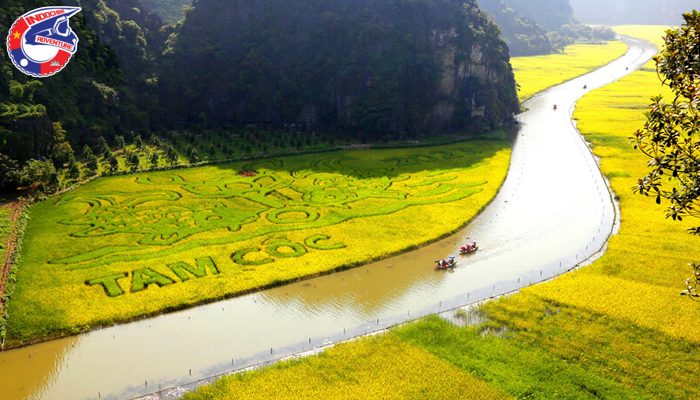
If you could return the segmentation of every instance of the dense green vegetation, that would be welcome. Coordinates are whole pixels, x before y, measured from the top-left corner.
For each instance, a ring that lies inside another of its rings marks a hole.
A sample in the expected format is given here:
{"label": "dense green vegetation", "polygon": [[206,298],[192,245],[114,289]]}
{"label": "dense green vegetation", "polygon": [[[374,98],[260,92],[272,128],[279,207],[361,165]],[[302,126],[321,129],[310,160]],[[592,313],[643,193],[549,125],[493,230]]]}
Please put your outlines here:
{"label": "dense green vegetation", "polygon": [[[96,131],[111,132],[128,127],[128,117],[135,117],[130,111],[128,101],[115,102],[122,93],[122,76],[115,53],[111,49],[100,44],[94,31],[89,28],[83,14],[78,14],[71,19],[73,29],[80,39],[80,50],[64,70],[50,79],[40,80],[30,78],[19,71],[10,63],[4,45],[0,50],[0,144],[0,151],[10,155],[12,159],[23,162],[30,158],[36,158],[49,155],[54,142],[51,122],[61,122],[65,128],[70,130],[76,139],[94,135]],[[32,9],[55,4],[54,2],[41,0],[29,1],[7,0],[0,5],[0,30],[7,32],[16,17]]]}
{"label": "dense green vegetation", "polygon": [[191,0],[141,0],[147,11],[154,14],[158,15],[165,23],[174,24],[183,18],[183,7],[192,5],[193,1]]}
{"label": "dense green vegetation", "polygon": [[574,16],[570,6],[568,0],[544,0],[530,1],[508,0],[479,0],[479,6],[490,14],[502,30],[502,37],[507,42],[513,56],[521,56],[542,55],[562,51],[567,46],[574,43],[596,43],[602,41],[615,39],[613,32],[607,28],[585,26],[579,23]]}
{"label": "dense green vegetation", "polygon": [[[162,71],[159,83],[162,100],[170,121],[206,126],[257,124],[261,126],[284,125],[303,130],[319,130],[372,140],[421,137],[442,132],[490,130],[508,119],[518,107],[506,45],[498,38],[499,29],[481,13],[473,0],[465,2],[453,0],[417,1],[386,0],[378,2],[366,0],[316,2],[308,0],[287,1],[277,0],[256,1],[244,0],[238,3],[236,12],[230,12],[230,3],[222,0],[198,1],[175,30],[161,61]],[[219,41],[226,51],[212,44],[212,40]]]}
{"label": "dense green vegetation", "polygon": [[[26,183],[12,178],[8,173],[21,168],[30,159],[50,158],[56,169],[64,169],[67,174],[74,162],[77,151],[85,145],[96,146],[102,137],[111,143],[116,135],[134,136],[132,131],[143,132],[155,125],[150,116],[155,114],[158,102],[148,83],[154,72],[152,53],[167,32],[161,32],[159,19],[141,15],[138,0],[127,2],[115,2],[131,20],[123,21],[119,14],[99,1],[68,1],[67,3],[83,7],[82,11],[70,19],[72,28],[79,38],[79,49],[65,69],[50,78],[40,79],[29,78],[11,65],[3,47],[0,51],[0,154],[0,190],[11,190]],[[9,0],[0,4],[0,29],[6,32],[17,17],[32,9],[56,4],[45,0],[19,1]]]}
{"label": "dense green vegetation", "polygon": [[547,30],[535,22],[517,13],[506,5],[503,0],[479,0],[480,7],[488,13],[500,27],[502,31],[502,37],[508,44],[512,56],[521,56],[541,54],[551,54],[554,50],[549,39]]}
{"label": "dense green vegetation", "polygon": [[[138,0],[66,0],[66,4],[82,6],[82,11],[71,20],[80,41],[79,50],[71,63],[59,74],[43,80],[30,79],[13,67],[3,53],[0,65],[0,190],[10,190],[38,182],[42,188],[65,187],[76,179],[103,169],[100,163],[133,168],[116,139],[119,135],[128,143],[157,136],[163,145],[171,146],[186,160],[262,154],[273,148],[299,149],[324,144],[425,139],[443,133],[482,134],[508,121],[518,106],[507,46],[499,38],[499,29],[479,11],[474,1],[352,0],[320,3],[309,0],[283,1],[242,1],[232,13],[228,1],[198,0],[176,26],[165,25]],[[16,17],[29,10],[50,4],[44,0],[25,2],[13,0],[0,4],[0,29],[6,30]],[[30,159],[45,159],[54,166],[43,165],[40,175],[22,170]],[[197,137],[195,141],[182,145],[182,137]],[[105,142],[116,154],[104,154]],[[239,146],[236,137],[251,138]],[[140,159],[137,167],[154,164]],[[194,148],[198,157],[190,157]]]}

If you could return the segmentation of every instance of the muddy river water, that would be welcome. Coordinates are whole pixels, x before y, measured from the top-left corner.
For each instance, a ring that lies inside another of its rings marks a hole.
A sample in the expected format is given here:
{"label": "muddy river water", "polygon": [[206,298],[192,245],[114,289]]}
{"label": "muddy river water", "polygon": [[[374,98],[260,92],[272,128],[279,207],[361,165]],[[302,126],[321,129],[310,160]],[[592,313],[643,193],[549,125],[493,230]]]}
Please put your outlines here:
{"label": "muddy river water", "polygon": [[[590,151],[573,126],[571,118],[575,101],[588,91],[599,88],[641,67],[658,49],[637,39],[623,38],[631,48],[625,56],[596,71],[540,93],[524,104],[528,111],[518,116],[519,130],[514,134],[512,160],[507,180],[494,200],[471,224],[453,236],[417,250],[354,269],[174,313],[0,353],[0,399],[96,399],[133,398],[305,350],[357,336],[430,313],[457,307],[507,292],[564,273],[599,251],[613,230],[617,216],[612,196]],[[481,250],[471,255],[459,256],[456,269],[437,271],[432,268],[434,260],[456,254],[468,237],[478,240]]]}

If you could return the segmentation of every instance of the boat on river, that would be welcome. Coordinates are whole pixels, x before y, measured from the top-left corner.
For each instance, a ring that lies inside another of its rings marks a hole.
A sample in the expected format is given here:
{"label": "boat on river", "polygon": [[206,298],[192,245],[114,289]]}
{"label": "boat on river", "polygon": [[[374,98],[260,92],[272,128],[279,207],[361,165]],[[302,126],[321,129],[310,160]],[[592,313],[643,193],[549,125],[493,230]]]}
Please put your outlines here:
{"label": "boat on river", "polygon": [[460,249],[460,254],[464,255],[465,254],[469,254],[475,252],[479,249],[479,247],[475,245],[474,246],[468,245],[469,246],[465,246]]}
{"label": "boat on river", "polygon": [[436,269],[445,269],[452,268],[456,265],[456,261],[454,256],[450,256],[448,260],[443,259],[441,260],[436,260],[436,265],[433,267]]}

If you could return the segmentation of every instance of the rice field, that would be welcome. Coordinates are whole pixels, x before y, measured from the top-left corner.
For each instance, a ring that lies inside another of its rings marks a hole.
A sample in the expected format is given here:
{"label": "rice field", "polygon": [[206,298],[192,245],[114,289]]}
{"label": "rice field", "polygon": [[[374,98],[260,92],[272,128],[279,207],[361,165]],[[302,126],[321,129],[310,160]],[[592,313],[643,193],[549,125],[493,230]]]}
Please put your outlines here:
{"label": "rice field", "polygon": [[327,153],[101,178],[70,192],[32,206],[16,287],[9,309],[7,347],[190,306],[376,260],[437,239],[462,227],[494,196],[506,175],[511,152],[507,142],[481,141],[435,147]]}
{"label": "rice field", "polygon": [[603,44],[577,44],[566,47],[563,53],[559,53],[548,55],[525,57],[511,57],[511,63],[519,89],[518,95],[521,102],[526,101],[536,93],[594,70],[620,57],[626,53],[628,47],[621,41],[610,41]]}
{"label": "rice field", "polygon": [[393,335],[385,335],[360,339],[355,342],[340,344],[325,352],[301,361],[290,361],[277,364],[263,371],[255,371],[242,375],[234,375],[221,379],[214,385],[203,387],[198,393],[185,395],[184,399],[233,399],[237,400],[266,398],[285,399],[464,399],[484,400],[509,399],[512,398],[486,384],[460,369],[420,348],[412,346]]}
{"label": "rice field", "polygon": [[[620,202],[621,226],[619,234],[612,237],[605,255],[591,265],[546,283],[524,289],[518,294],[487,303],[479,309],[488,321],[477,326],[459,327],[432,316],[393,330],[382,340],[375,339],[341,345],[342,351],[284,365],[286,373],[283,377],[274,369],[228,379],[245,381],[253,387],[264,381],[270,386],[284,386],[291,382],[309,390],[324,390],[325,398],[345,398],[336,392],[340,385],[334,381],[318,382],[312,375],[363,371],[364,363],[358,362],[357,354],[371,353],[378,358],[371,381],[354,386],[359,391],[366,385],[387,385],[399,393],[405,384],[392,380],[394,375],[387,366],[394,362],[395,353],[387,354],[388,342],[425,352],[468,376],[456,377],[471,386],[476,379],[505,398],[552,399],[668,399],[691,398],[697,395],[697,378],[700,374],[700,309],[697,303],[679,295],[691,270],[686,264],[697,260],[700,238],[684,232],[694,221],[676,222],[664,219],[664,204],[656,205],[652,199],[633,194],[632,187],[637,179],[645,174],[647,159],[629,144],[629,136],[642,124],[650,96],[666,92],[660,84],[651,62],[645,68],[602,89],[588,93],[578,104],[575,115],[580,130],[592,144],[594,153],[602,158],[601,168],[608,177]],[[190,400],[211,397],[214,392],[222,398],[236,398],[242,386],[218,383],[188,396]],[[647,39],[659,44],[664,27],[621,27],[618,32]],[[462,382],[432,383],[429,393],[440,393]],[[260,399],[295,398],[288,393],[265,393]],[[475,398],[466,390],[455,396],[434,396],[438,398]],[[423,355],[410,360],[418,366]],[[395,398],[420,397],[401,394]]]}

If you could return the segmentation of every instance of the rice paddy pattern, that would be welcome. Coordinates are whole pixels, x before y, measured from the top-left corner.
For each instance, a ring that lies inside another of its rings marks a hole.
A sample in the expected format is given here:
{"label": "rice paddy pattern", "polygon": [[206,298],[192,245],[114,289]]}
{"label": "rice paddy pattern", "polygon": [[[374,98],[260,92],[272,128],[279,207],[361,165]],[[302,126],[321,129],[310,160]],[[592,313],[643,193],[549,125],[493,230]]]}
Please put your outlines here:
{"label": "rice paddy pattern", "polygon": [[[469,170],[419,168],[423,164],[448,163],[476,153],[473,149],[457,147],[449,151],[439,151],[388,158],[371,163],[345,156],[331,156],[299,164],[296,159],[280,159],[260,160],[243,164],[239,171],[225,170],[215,176],[199,180],[189,180],[182,174],[147,174],[133,177],[138,191],[113,191],[63,197],[56,206],[84,206],[82,215],[69,215],[59,223],[76,227],[70,235],[75,238],[105,237],[123,235],[135,235],[138,239],[129,246],[105,246],[84,251],[66,258],[51,260],[52,264],[67,264],[69,270],[95,267],[106,263],[152,259],[203,246],[229,244],[260,237],[261,248],[242,248],[231,257],[239,265],[255,265],[272,261],[268,257],[257,261],[245,260],[245,254],[266,249],[268,254],[278,257],[296,257],[304,255],[310,248],[323,249],[343,248],[343,243],[326,242],[322,245],[315,243],[330,237],[311,237],[303,243],[269,244],[285,232],[332,226],[352,219],[390,214],[412,206],[454,202],[479,192],[486,181],[465,182],[457,176]],[[477,163],[469,167],[474,168],[483,165]],[[403,173],[408,167],[410,174]]]}

